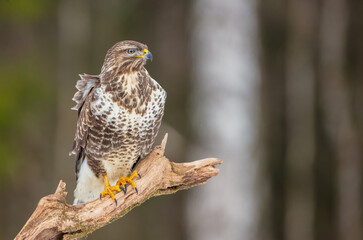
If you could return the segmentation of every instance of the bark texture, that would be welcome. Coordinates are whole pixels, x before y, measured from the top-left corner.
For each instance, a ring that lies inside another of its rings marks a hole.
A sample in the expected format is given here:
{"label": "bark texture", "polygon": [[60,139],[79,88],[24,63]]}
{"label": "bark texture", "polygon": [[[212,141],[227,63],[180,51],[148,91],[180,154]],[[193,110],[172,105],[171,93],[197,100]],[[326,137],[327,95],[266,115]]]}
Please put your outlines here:
{"label": "bark texture", "polygon": [[210,178],[217,175],[219,170],[214,166],[223,162],[215,158],[209,158],[187,163],[175,163],[168,160],[164,155],[167,136],[166,135],[161,145],[156,147],[135,169],[142,177],[134,181],[138,188],[139,193],[138,195],[131,187],[125,195],[121,192],[115,194],[118,203],[117,207],[110,197],[106,196],[100,200],[98,199],[82,205],[73,206],[66,203],[65,198],[67,194],[66,189],[66,184],[61,180],[55,193],[44,197],[40,200],[36,209],[25,225],[15,238],[16,240],[25,239],[71,239],[83,237],[104,226],[122,217],[135,207],[141,204],[150,198],[156,196],[170,194],[205,183]]}

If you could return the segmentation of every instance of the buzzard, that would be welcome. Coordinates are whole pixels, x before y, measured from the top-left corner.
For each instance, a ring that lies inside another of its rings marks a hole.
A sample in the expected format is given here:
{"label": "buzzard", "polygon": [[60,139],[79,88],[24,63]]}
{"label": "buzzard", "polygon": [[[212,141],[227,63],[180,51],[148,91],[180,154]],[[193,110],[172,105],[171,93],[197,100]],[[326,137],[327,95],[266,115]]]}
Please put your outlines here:
{"label": "buzzard", "polygon": [[152,145],[158,132],[163,114],[166,97],[166,92],[149,74],[145,68],[146,60],[152,60],[152,55],[147,46],[135,41],[120,41],[108,50],[101,71],[100,75],[90,75],[86,74],[80,75],[80,79],[75,86],[78,90],[72,99],[77,103],[72,109],[78,111],[77,128],[71,153],[76,155],[76,173],[77,185],[74,193],[75,199],[73,204],[82,204],[103,196],[108,195],[117,203],[113,191],[122,191],[126,193],[128,183],[138,192],[132,178],[141,177],[135,172],[131,174],[137,162],[147,156],[152,149]]}

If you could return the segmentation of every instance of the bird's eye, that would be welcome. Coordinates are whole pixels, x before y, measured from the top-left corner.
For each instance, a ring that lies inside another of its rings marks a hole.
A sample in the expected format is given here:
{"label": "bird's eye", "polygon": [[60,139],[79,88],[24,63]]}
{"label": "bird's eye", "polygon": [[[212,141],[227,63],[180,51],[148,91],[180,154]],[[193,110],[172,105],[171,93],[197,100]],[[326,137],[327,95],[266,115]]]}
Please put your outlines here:
{"label": "bird's eye", "polygon": [[126,53],[127,52],[129,54],[134,54],[135,52],[135,50],[133,49],[127,49]]}

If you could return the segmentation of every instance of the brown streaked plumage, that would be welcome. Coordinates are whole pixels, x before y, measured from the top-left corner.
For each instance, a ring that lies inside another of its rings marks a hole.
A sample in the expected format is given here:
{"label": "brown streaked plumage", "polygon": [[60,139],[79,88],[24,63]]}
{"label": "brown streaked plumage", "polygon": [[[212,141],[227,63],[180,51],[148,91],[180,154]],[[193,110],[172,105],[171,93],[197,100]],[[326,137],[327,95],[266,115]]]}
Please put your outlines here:
{"label": "brown streaked plumage", "polygon": [[71,153],[76,155],[76,164],[77,186],[75,192],[75,204],[87,202],[97,198],[103,189],[104,183],[103,177],[107,174],[109,180],[112,185],[121,177],[127,177],[131,172],[138,159],[142,159],[151,151],[152,145],[159,129],[164,110],[166,93],[156,81],[152,79],[144,67],[147,59],[152,57],[146,45],[133,41],[123,41],[116,44],[107,52],[100,75],[90,75],[86,74],[80,75],[81,79],[76,84],[77,91],[73,99],[77,104],[73,109],[78,111],[77,129]]}

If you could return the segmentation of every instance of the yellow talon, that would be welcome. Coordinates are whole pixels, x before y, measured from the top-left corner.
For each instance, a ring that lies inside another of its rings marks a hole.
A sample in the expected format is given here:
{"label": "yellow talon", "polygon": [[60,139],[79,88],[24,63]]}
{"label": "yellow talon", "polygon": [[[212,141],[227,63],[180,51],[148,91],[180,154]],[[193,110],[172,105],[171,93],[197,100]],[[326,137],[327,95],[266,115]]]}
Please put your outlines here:
{"label": "yellow talon", "polygon": [[135,172],[129,177],[122,177],[117,181],[116,186],[120,186],[120,187],[124,192],[125,194],[127,190],[127,185],[125,184],[129,183],[132,186],[133,190],[134,188],[137,194],[138,192],[138,190],[135,184],[132,180],[137,176],[140,177],[140,175],[136,172]]}
{"label": "yellow talon", "polygon": [[103,196],[107,195],[111,195],[109,196],[111,197],[113,201],[115,201],[117,207],[117,201],[115,197],[115,196],[112,191],[119,191],[117,192],[121,191],[119,187],[117,186],[119,185],[111,186],[110,185],[108,180],[107,173],[104,177],[104,183],[105,187],[104,191],[100,193],[100,200]]}

